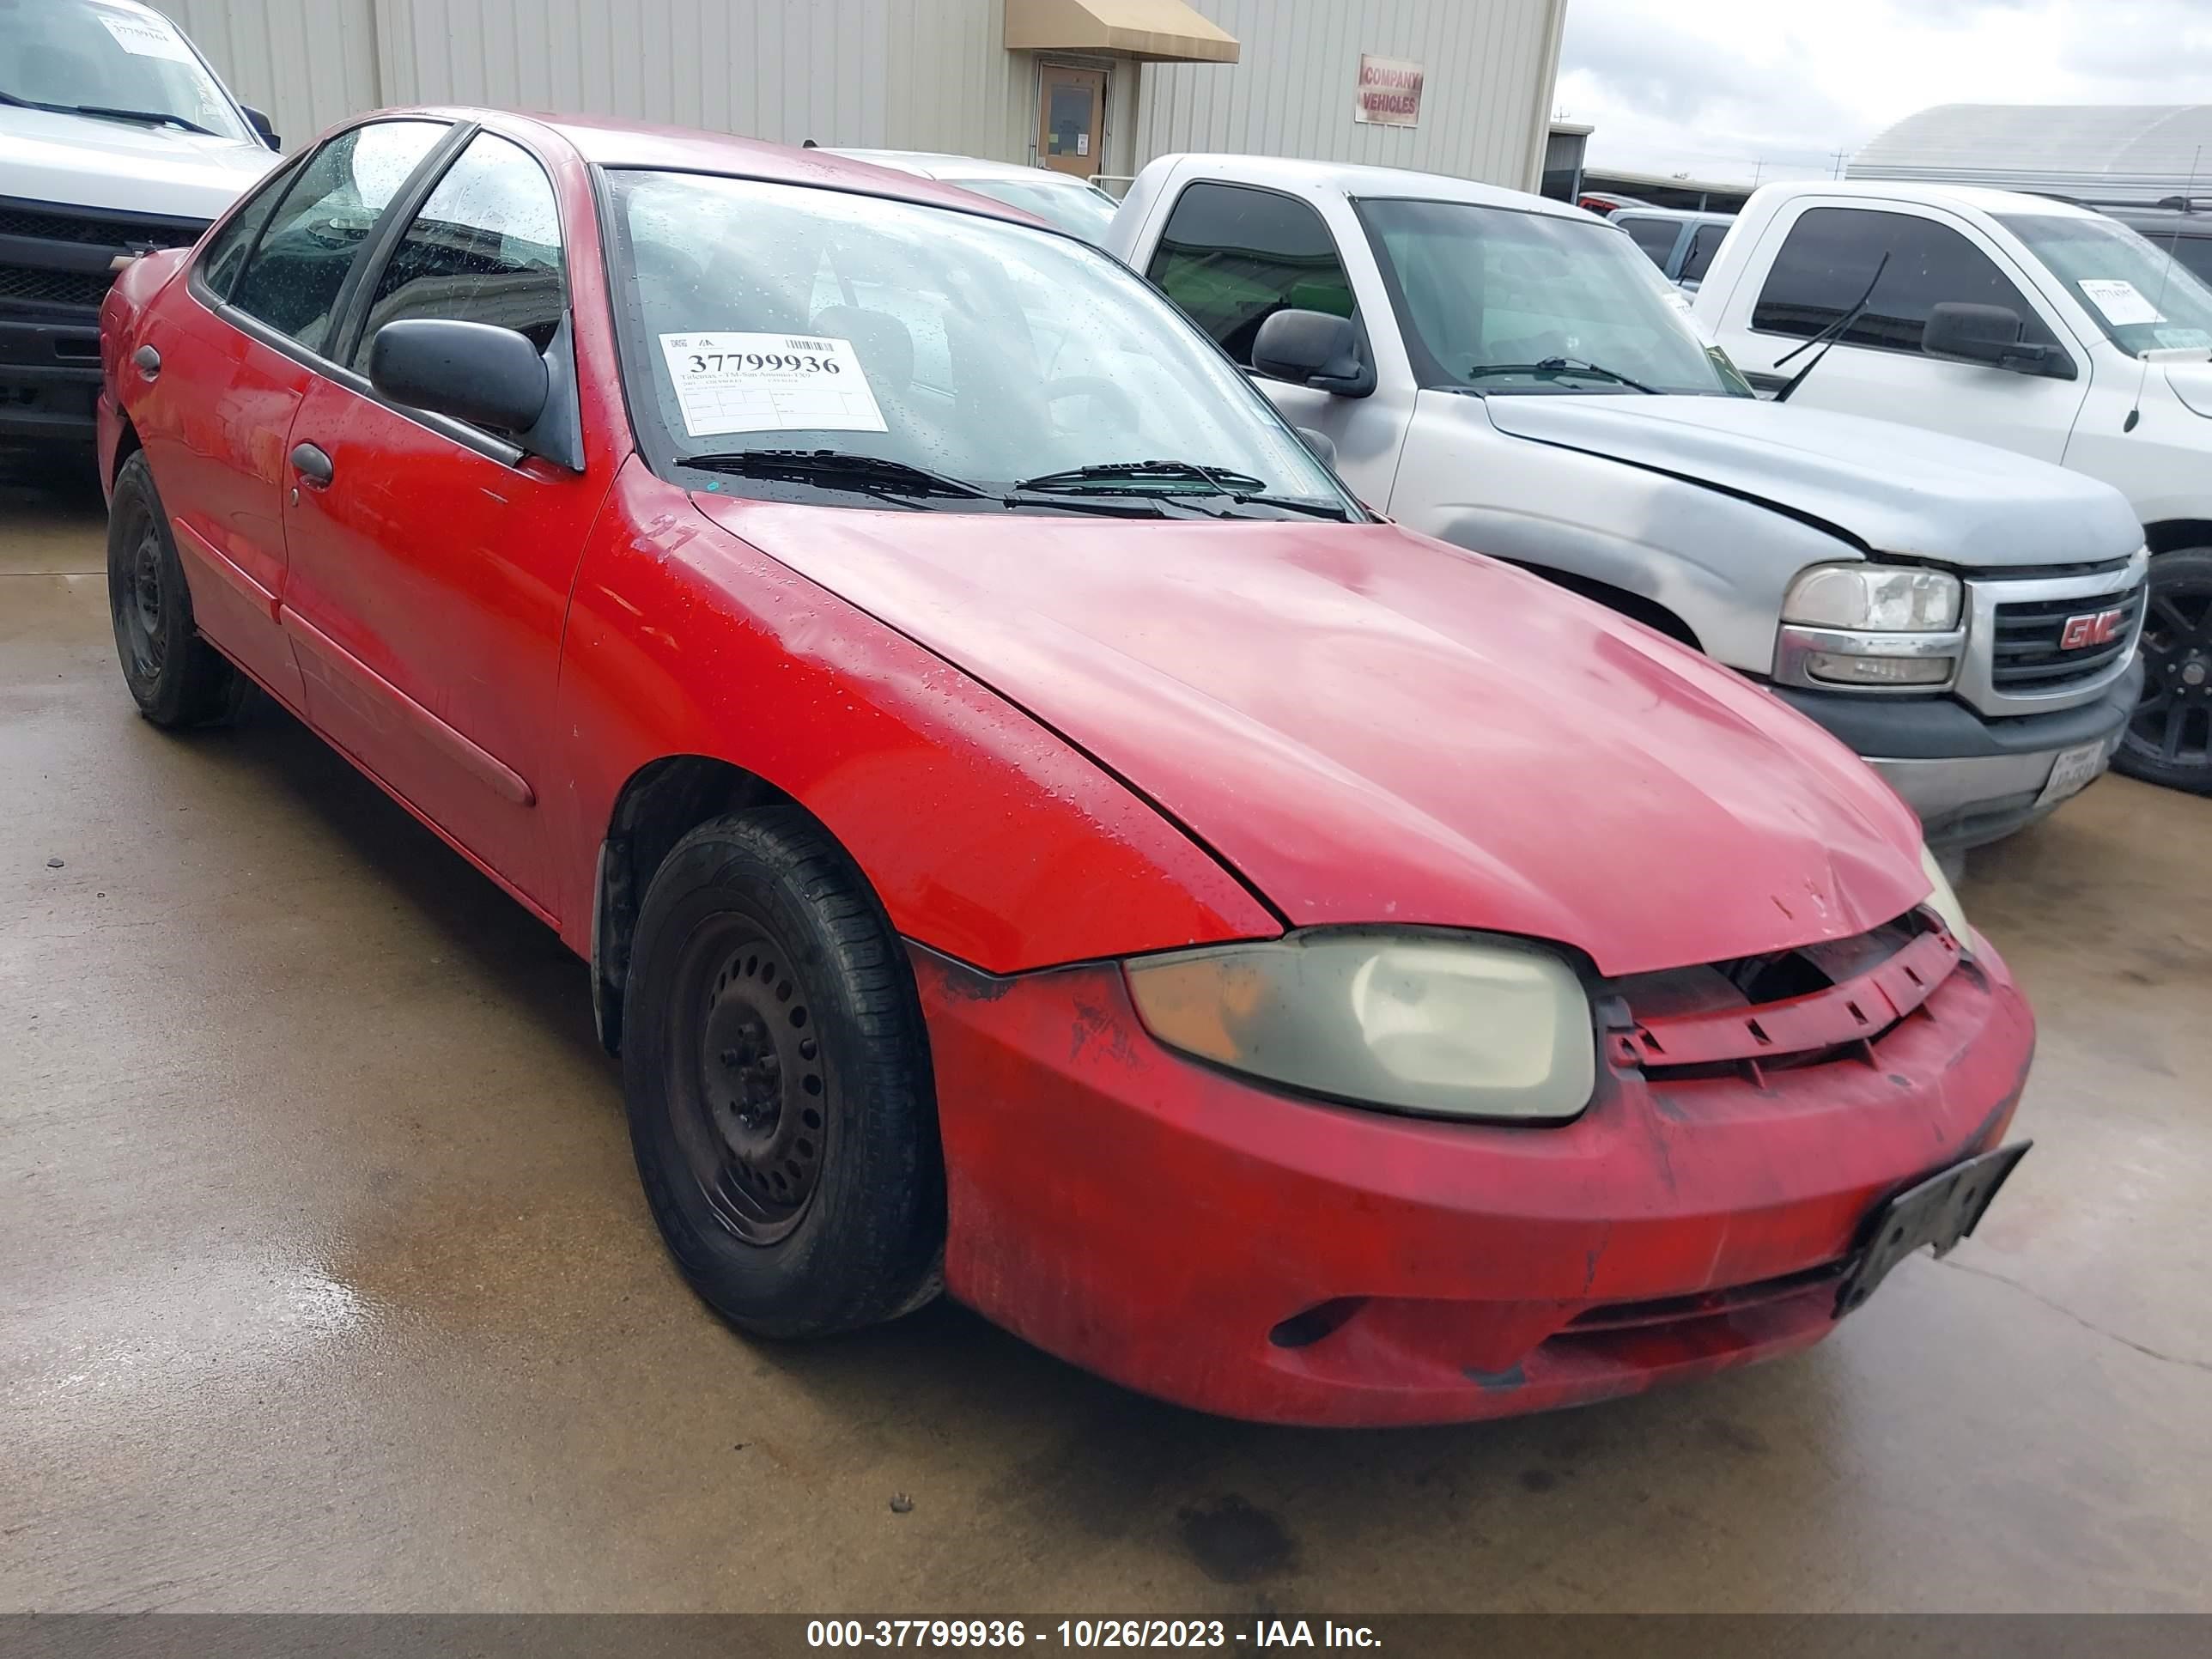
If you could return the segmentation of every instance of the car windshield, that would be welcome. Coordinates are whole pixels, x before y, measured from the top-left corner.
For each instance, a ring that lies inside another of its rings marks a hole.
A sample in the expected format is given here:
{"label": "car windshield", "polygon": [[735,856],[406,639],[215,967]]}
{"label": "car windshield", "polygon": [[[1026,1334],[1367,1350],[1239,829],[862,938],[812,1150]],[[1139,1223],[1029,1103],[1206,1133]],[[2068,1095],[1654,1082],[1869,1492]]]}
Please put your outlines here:
{"label": "car windshield", "polygon": [[1001,178],[950,178],[944,182],[1031,213],[1094,245],[1102,245],[1119,205],[1112,197],[1090,185],[1072,182],[1064,184]]}
{"label": "car windshield", "polygon": [[16,104],[67,112],[82,110],[111,118],[175,125],[246,142],[255,142],[231,101],[184,37],[165,19],[152,12],[89,0],[0,0],[0,93]]}
{"label": "car windshield", "polygon": [[1610,225],[1567,216],[1468,204],[1401,199],[1367,199],[1356,205],[1386,277],[1423,385],[1471,387],[1486,392],[1613,392],[1634,396],[1638,387],[1670,393],[1741,396],[1718,370],[1676,306],[1662,297],[1654,266],[1630,239]]}
{"label": "car windshield", "polygon": [[634,404],[682,456],[824,449],[896,464],[991,489],[1075,469],[1170,460],[1203,471],[1085,480],[1086,487],[1130,494],[1222,495],[1205,473],[1241,477],[1243,489],[1351,517],[1358,509],[1258,392],[1178,312],[1121,264],[1071,237],[940,207],[764,181],[641,170],[610,173],[623,264],[635,295],[629,353]]}
{"label": "car windshield", "polygon": [[2101,216],[2005,215],[1997,217],[2071,293],[2116,345],[2130,354],[2160,349],[2212,348],[2212,289],[2132,228]]}

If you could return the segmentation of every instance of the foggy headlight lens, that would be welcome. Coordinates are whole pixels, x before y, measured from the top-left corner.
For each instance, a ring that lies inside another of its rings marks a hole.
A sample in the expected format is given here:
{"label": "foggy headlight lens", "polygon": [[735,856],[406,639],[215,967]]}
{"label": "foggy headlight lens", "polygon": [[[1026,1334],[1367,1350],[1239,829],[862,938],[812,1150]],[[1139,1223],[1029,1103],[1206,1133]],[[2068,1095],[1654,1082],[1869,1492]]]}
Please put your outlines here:
{"label": "foggy headlight lens", "polygon": [[1960,615],[1962,588],[1956,576],[1939,571],[1856,564],[1817,566],[1801,573],[1790,589],[1783,611],[1784,622],[1854,631],[1942,632],[1956,628]]}
{"label": "foggy headlight lens", "polygon": [[1356,1103],[1431,1115],[1538,1121],[1571,1120],[1586,1107],[1595,1085],[1595,1048],[1589,1000],[1575,973],[1558,957],[1515,941],[1436,933],[1328,931],[1148,958],[1124,964],[1134,1003],[1149,1031],[1166,1045],[1258,1079]]}
{"label": "foggy headlight lens", "polygon": [[1963,951],[1973,949],[1972,939],[1963,907],[1932,853],[1923,843],[1920,852],[1923,871],[1931,883],[1932,891],[1923,902],[1939,916]]}

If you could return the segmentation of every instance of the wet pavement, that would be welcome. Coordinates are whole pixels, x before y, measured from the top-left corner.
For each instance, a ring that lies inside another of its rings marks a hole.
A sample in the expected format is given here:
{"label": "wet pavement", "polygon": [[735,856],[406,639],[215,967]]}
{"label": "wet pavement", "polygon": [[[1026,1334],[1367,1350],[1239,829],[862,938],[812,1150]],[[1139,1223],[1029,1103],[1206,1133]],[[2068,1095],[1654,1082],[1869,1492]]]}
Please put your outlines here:
{"label": "wet pavement", "polygon": [[1207,1613],[1466,1609],[2212,1608],[2212,804],[2107,779],[2045,825],[1976,858],[1962,897],[2027,984],[2043,1023],[2042,1051],[2019,1126],[2039,1143],[1978,1235],[1944,1263],[1914,1258],[1827,1344],[1796,1359],[1627,1402],[1464,1430],[1354,1435],[1255,1429],[1162,1407],[1070,1370],[945,1304],[890,1328],[807,1348],[749,1343],[703,1312],[665,1261],[635,1185],[613,1065],[592,1042],[584,970],[540,927],[289,720],[263,705],[240,729],[169,738],[135,717],[112,660],[97,490],[74,475],[24,466],[0,480],[0,1609],[600,1608]]}

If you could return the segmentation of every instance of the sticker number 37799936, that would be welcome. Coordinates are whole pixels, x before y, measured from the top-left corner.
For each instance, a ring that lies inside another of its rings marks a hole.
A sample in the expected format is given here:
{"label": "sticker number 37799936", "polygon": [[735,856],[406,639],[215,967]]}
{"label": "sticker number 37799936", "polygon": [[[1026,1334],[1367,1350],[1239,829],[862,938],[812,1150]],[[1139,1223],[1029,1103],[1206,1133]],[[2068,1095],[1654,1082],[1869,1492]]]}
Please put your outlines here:
{"label": "sticker number 37799936", "polygon": [[661,334],[659,342],[684,425],[690,436],[760,431],[885,431],[885,422],[863,367],[850,340],[757,332]]}

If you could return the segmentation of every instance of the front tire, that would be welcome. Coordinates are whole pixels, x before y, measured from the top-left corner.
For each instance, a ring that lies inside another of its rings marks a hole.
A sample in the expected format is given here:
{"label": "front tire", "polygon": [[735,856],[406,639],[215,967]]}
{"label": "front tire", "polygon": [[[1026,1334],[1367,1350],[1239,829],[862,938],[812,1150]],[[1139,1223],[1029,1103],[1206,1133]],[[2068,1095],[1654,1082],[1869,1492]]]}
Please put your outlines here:
{"label": "front tire", "polygon": [[161,504],[143,451],[130,455],[118,473],[111,502],[107,547],[107,578],[113,629],[124,677],[142,715],[157,726],[174,729],[230,720],[239,713],[252,687],[247,680],[198,635],[189,592]]}
{"label": "front tire", "polygon": [[856,866],[824,831],[796,807],[769,807],[712,820],[680,840],[653,877],[641,907],[624,1000],[623,1079],[634,1150],[651,1212],[681,1272],[702,1299],[743,1330],[771,1337],[810,1337],[876,1323],[917,1307],[933,1295],[945,1229],[944,1183],[926,1033],[909,963],[883,908]]}
{"label": "front tire", "polygon": [[2113,758],[2114,769],[2145,781],[2199,793],[2212,793],[2212,548],[2191,548],[2161,554],[2151,560],[2142,651],[2146,673],[2144,690]]}

